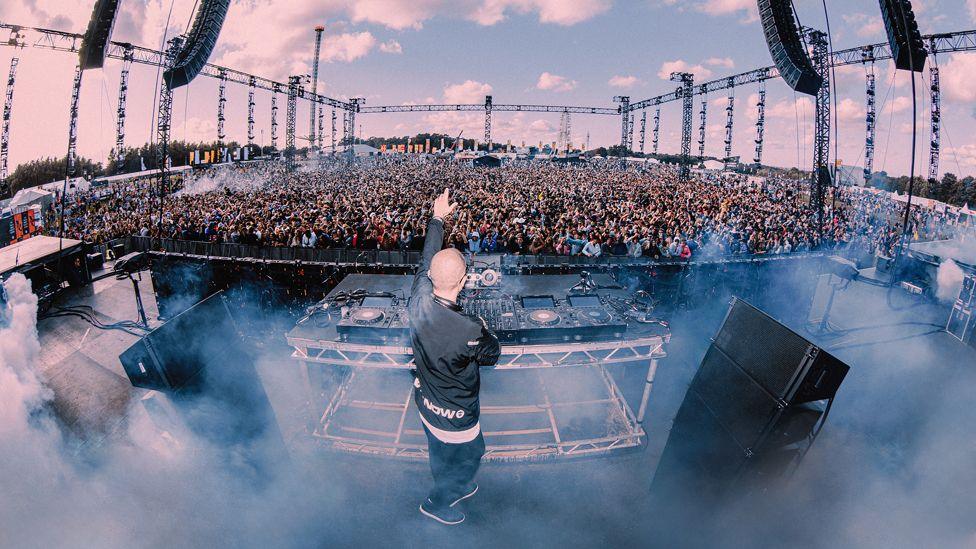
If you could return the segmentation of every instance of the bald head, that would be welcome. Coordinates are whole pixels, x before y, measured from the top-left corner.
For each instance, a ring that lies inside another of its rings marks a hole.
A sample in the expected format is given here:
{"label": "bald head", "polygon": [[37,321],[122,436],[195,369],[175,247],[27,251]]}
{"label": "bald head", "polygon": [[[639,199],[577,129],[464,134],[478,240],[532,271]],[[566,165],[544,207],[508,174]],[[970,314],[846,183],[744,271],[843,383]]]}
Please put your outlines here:
{"label": "bald head", "polygon": [[432,259],[429,271],[429,277],[433,284],[435,293],[453,300],[463,286],[467,269],[463,255],[457,250],[453,248],[447,248],[436,253]]}

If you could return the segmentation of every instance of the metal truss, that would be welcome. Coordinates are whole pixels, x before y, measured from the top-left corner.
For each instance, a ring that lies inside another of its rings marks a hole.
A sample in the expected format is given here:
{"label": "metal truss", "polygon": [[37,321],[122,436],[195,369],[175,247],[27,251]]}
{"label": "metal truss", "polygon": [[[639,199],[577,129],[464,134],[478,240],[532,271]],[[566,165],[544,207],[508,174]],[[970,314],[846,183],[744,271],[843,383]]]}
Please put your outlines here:
{"label": "metal truss", "polygon": [[[567,106],[523,104],[492,104],[492,111],[517,112],[538,112],[583,114],[610,115],[616,116],[621,114],[620,108],[604,107]],[[455,111],[466,112],[479,112],[485,110],[485,104],[432,104],[428,105],[408,105],[361,107],[358,112],[366,114],[373,113],[431,112]]]}
{"label": "metal truss", "polygon": [[218,97],[217,124],[217,138],[218,144],[222,144],[225,138],[225,133],[224,129],[225,117],[226,92],[225,88],[227,79],[225,74],[222,70],[219,78]]}
{"label": "metal truss", "polygon": [[642,110],[642,113],[640,127],[640,131],[639,150],[641,154],[644,154],[645,150],[646,120],[646,110]]}
{"label": "metal truss", "polygon": [[628,149],[628,144],[629,140],[628,136],[629,130],[628,116],[630,100],[630,96],[616,96],[612,98],[614,102],[620,103],[620,107],[615,114],[619,114],[621,117],[621,139],[620,144],[625,153]]}
{"label": "metal truss", "polygon": [[930,130],[929,170],[928,175],[929,181],[938,181],[941,143],[941,93],[939,68],[937,65],[935,56],[933,54],[932,63],[929,68],[931,99]]}
{"label": "metal truss", "polygon": [[679,168],[679,178],[686,181],[690,176],[690,157],[691,145],[693,98],[694,78],[693,74],[684,72],[672,72],[669,80],[682,83],[680,88],[682,95],[682,125],[681,148],[680,152],[681,158],[681,164]]}
{"label": "metal truss", "polygon": [[[157,166],[160,174],[158,196],[159,204],[158,223],[160,239],[162,237],[163,198],[169,189],[168,145],[170,135],[173,98],[173,91],[168,85],[165,79],[160,79],[160,86],[158,102],[156,134],[157,146]],[[169,69],[173,66],[183,44],[182,38],[178,36],[169,40],[166,54],[163,60],[163,70]]]}
{"label": "metal truss", "polygon": [[655,113],[653,121],[654,122],[652,136],[652,154],[657,154],[659,149],[660,118],[660,107],[657,107]]}
{"label": "metal truss", "polygon": [[[650,336],[626,340],[564,344],[503,346],[497,364],[485,369],[495,387],[518,383],[524,394],[537,397],[523,404],[493,403],[491,392],[482,395],[482,424],[488,441],[485,459],[499,461],[558,459],[581,457],[639,447],[646,435],[643,425],[660,358],[666,357],[664,346],[670,337]],[[314,413],[312,435],[334,450],[408,459],[426,459],[426,444],[416,416],[408,416],[413,396],[412,387],[401,391],[383,387],[403,387],[396,379],[407,376],[415,366],[411,348],[400,343],[366,344],[288,335],[288,343],[295,349],[291,356],[300,363]],[[639,405],[636,414],[608,370],[614,367],[647,363]],[[561,410],[573,410],[574,414],[592,411],[600,424],[608,425],[605,431],[572,434],[562,430]],[[587,401],[552,391],[546,383],[571,374],[575,383],[587,386]],[[333,369],[349,372],[331,391],[326,391],[322,379],[333,378]],[[380,430],[359,414],[368,413],[390,428]]]}
{"label": "metal truss", "polygon": [[2,132],[0,132],[0,199],[11,196],[10,187],[7,181],[9,175],[8,170],[9,138],[12,107],[16,73],[19,61],[18,57],[12,57],[6,85],[5,99],[3,108],[2,123]]}
{"label": "metal truss", "polygon": [[254,117],[254,111],[255,103],[254,99],[255,87],[253,77],[250,83],[249,82],[248,91],[247,127],[247,134],[248,144],[254,143],[255,136],[254,133],[254,126],[255,122]]}
{"label": "metal truss", "polygon": [[351,98],[350,102],[355,108],[349,110],[345,112],[344,127],[344,135],[343,139],[345,147],[345,154],[350,161],[354,160],[355,156],[354,143],[355,145],[355,116],[359,109],[359,105],[365,103],[365,98]]}
{"label": "metal truss", "polygon": [[633,150],[634,133],[635,115],[630,113],[629,119],[628,136],[628,141],[627,150],[629,151]]}
{"label": "metal truss", "polygon": [[286,161],[289,169],[293,169],[295,160],[296,148],[295,136],[296,128],[297,100],[301,93],[302,89],[301,82],[303,77],[299,76],[290,76],[289,81],[287,95],[286,122],[285,153]]}
{"label": "metal truss", "polygon": [[[976,50],[976,30],[953,32],[927,35],[922,38],[928,45],[928,54],[972,51]],[[740,86],[780,77],[775,67],[771,66],[749,71],[728,77],[703,83],[695,88],[695,95],[701,95],[726,89],[730,86]],[[866,55],[874,60],[883,60],[892,58],[889,43],[878,43],[835,51],[830,56],[830,66],[835,67],[862,63]],[[676,91],[629,104],[631,109],[636,110],[682,99],[681,91]]]}
{"label": "metal truss", "polygon": [[116,125],[115,166],[115,172],[120,173],[124,170],[125,156],[125,125],[127,96],[129,75],[132,60],[131,47],[125,56],[120,74],[120,81],[118,97]]}
{"label": "metal truss", "polygon": [[324,107],[318,106],[318,121],[317,144],[317,148],[321,150],[323,148],[324,138]]}
{"label": "metal truss", "polygon": [[[77,54],[83,38],[83,34],[0,23],[0,46],[32,47],[73,53]],[[203,76],[220,79],[222,71],[227,81],[247,86],[250,78],[254,77],[257,89],[272,90],[275,84],[284,89],[286,84],[233,69],[207,63],[199,74]],[[132,62],[154,66],[164,66],[165,54],[159,51],[126,43],[111,42],[107,49],[106,58],[123,60],[126,49],[131,49],[133,55]],[[306,95],[310,101],[346,110],[354,107],[349,103],[321,95]],[[3,40],[3,32],[7,32],[7,39]]]}
{"label": "metal truss", "polygon": [[[311,96],[317,95],[317,86],[322,35],[324,28],[320,26],[315,29],[316,36],[312,61],[311,90]],[[309,121],[309,137],[310,149],[316,149],[316,134],[315,127],[316,105],[314,101],[310,106]]]}
{"label": "metal truss", "polygon": [[815,213],[819,229],[822,233],[824,222],[824,212],[826,199],[827,187],[832,186],[829,168],[829,157],[831,124],[830,117],[830,96],[831,92],[830,69],[827,35],[821,31],[813,29],[805,29],[813,54],[812,59],[814,67],[823,80],[816,97],[813,169],[810,190],[810,205]]}
{"label": "metal truss", "polygon": [[277,101],[277,94],[281,91],[280,86],[276,84],[272,87],[271,102],[271,129],[270,127],[271,135],[271,148],[277,150],[277,129],[278,125],[277,120],[277,114],[278,110]]}
{"label": "metal truss", "polygon": [[757,107],[757,116],[754,163],[759,166],[762,161],[763,148],[764,142],[765,120],[766,90],[765,81],[761,81],[759,84]]}
{"label": "metal truss", "polygon": [[700,122],[699,127],[698,152],[699,150],[698,158],[704,158],[706,134],[707,108],[707,96],[703,96],[699,113]]}
{"label": "metal truss", "polygon": [[492,96],[488,95],[485,99],[484,108],[485,115],[484,122],[484,141],[486,145],[486,150],[491,153],[492,145],[492,139],[491,135],[492,125],[492,115],[493,105]]}
{"label": "metal truss", "polygon": [[725,147],[724,152],[725,154],[724,159],[727,165],[731,162],[732,154],[733,131],[734,113],[734,87],[729,87],[728,103],[726,109],[727,115],[726,124]]}
{"label": "metal truss", "polygon": [[333,157],[336,153],[337,141],[337,116],[334,107],[331,111],[331,154]]}
{"label": "metal truss", "polygon": [[865,150],[863,174],[866,182],[870,179],[873,173],[873,167],[875,152],[876,124],[876,79],[872,63],[868,69],[866,75],[866,109],[865,122],[866,126],[865,141]]}
{"label": "metal truss", "polygon": [[77,123],[79,111],[80,90],[82,81],[82,76],[83,72],[80,63],[76,68],[73,81],[72,92],[69,111],[69,125],[68,148],[66,161],[67,167],[66,174],[68,178],[74,177],[76,170]]}

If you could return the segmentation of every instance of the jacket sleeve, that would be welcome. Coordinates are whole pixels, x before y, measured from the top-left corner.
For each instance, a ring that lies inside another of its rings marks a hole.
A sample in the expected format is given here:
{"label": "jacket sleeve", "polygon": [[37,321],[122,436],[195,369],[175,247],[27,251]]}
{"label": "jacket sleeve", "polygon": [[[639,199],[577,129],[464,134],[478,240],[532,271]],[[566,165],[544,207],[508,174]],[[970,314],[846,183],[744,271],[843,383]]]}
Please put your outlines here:
{"label": "jacket sleeve", "polygon": [[474,351],[473,357],[476,363],[480,366],[491,366],[497,363],[500,355],[500,345],[496,336],[487,329],[482,319],[480,330],[481,329],[480,335],[477,339],[478,343]]}
{"label": "jacket sleeve", "polygon": [[411,290],[411,296],[423,295],[431,293],[433,289],[432,284],[427,275],[430,267],[433,256],[441,249],[443,243],[444,223],[440,218],[432,218],[428,224],[420,263]]}

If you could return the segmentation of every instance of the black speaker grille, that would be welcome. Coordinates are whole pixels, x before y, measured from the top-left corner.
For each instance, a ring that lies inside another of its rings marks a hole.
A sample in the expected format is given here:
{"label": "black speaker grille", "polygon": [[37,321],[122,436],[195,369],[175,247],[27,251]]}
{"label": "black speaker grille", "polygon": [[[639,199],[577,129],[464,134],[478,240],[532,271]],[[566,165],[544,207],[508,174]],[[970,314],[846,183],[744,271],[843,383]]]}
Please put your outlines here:
{"label": "black speaker grille", "polygon": [[791,2],[780,0],[757,0],[763,30],[772,59],[781,76],[790,87],[796,91],[810,95],[816,95],[822,84],[822,79],[814,68],[804,48],[796,25]]}
{"label": "black speaker grille", "polygon": [[806,340],[746,302],[736,298],[723,325],[715,339],[715,344],[777,398],[785,398],[799,367],[810,349],[810,345]]}

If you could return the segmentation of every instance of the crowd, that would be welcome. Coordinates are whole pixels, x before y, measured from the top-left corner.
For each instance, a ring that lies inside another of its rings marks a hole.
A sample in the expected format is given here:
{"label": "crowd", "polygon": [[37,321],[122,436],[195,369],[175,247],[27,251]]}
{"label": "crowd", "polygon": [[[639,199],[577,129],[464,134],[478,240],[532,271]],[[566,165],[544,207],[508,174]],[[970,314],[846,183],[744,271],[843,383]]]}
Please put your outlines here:
{"label": "crowd", "polygon": [[[460,208],[447,234],[452,246],[473,253],[544,254],[678,258],[748,254],[777,254],[851,246],[886,252],[898,241],[903,206],[882,194],[850,190],[838,192],[821,236],[804,197],[805,184],[790,180],[755,179],[734,175],[698,175],[680,182],[674,169],[660,165],[623,169],[615,164],[574,166],[521,162],[498,168],[474,168],[447,161],[398,158],[287,171],[277,162],[199,171],[176,185],[176,191],[165,195],[161,208],[153,181],[115,184],[112,188],[71,196],[65,211],[66,236],[97,242],[131,235],[277,246],[398,250],[421,249],[432,196],[449,187]],[[937,238],[948,230],[945,218],[935,212],[915,210],[913,226],[918,238]]]}

